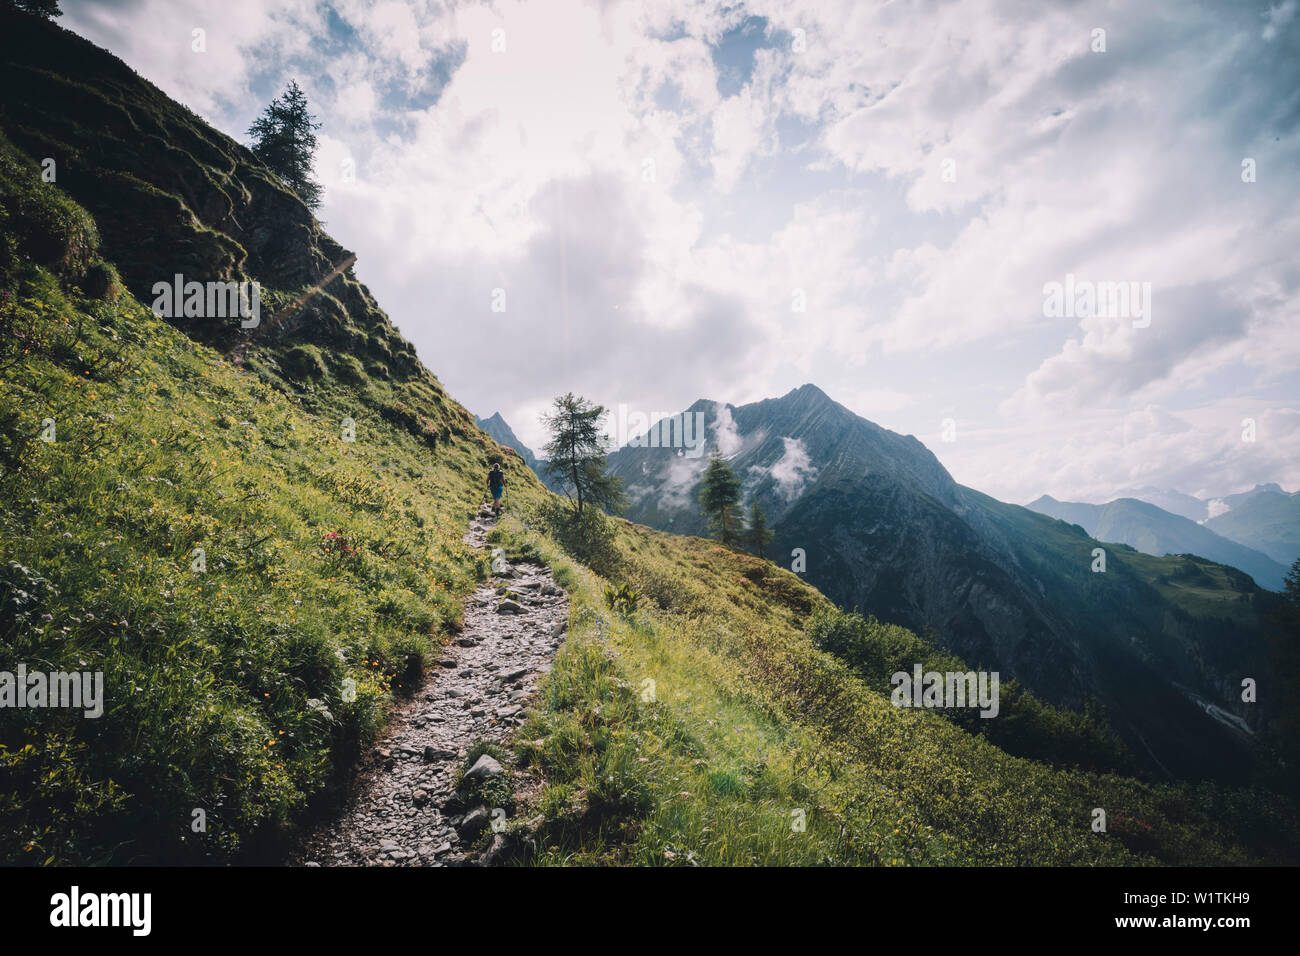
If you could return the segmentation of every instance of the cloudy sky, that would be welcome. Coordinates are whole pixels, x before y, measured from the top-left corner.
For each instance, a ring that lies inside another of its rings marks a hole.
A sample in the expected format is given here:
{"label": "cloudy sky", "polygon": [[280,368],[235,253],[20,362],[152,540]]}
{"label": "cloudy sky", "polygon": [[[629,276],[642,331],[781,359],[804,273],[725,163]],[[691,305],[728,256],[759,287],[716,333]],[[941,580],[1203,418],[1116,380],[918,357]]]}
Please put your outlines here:
{"label": "cloudy sky", "polygon": [[[61,23],[115,52],[146,77],[237,139],[268,100],[296,77],[322,124],[317,165],[328,231],[360,256],[355,271],[453,395],[479,416],[500,410],[527,444],[542,444],[537,417],[555,395],[571,389],[609,406],[673,413],[701,397],[742,404],[813,382],[861,416],[926,442],[960,482],[1017,503],[1041,495],[1096,501],[1140,485],[1222,496],[1269,480],[1300,488],[1300,0],[1046,2],[1035,0],[745,2],[502,0],[493,4],[383,0],[66,0]],[[1052,314],[1046,290],[1072,276],[1077,296],[1090,283],[1138,283],[1134,300]],[[205,30],[206,52],[193,51],[194,29]]]}

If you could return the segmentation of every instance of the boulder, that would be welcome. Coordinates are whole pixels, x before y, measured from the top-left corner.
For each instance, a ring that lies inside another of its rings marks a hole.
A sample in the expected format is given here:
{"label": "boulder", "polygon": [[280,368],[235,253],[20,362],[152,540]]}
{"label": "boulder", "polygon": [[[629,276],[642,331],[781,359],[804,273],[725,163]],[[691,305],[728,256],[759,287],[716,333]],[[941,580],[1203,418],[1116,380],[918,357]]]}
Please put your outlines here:
{"label": "boulder", "polygon": [[504,769],[499,762],[487,754],[482,754],[465,774],[463,778],[463,782],[470,783],[477,782],[504,773]]}
{"label": "boulder", "polygon": [[462,842],[469,842],[478,836],[490,823],[490,816],[486,808],[482,806],[478,806],[465,816],[458,828],[458,834]]}

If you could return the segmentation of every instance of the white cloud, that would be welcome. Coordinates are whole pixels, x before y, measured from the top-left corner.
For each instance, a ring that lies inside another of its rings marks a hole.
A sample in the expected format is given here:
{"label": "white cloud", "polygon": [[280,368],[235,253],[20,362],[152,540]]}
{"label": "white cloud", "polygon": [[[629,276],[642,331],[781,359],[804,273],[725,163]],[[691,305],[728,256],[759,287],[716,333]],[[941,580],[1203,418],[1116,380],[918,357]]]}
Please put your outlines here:
{"label": "white cloud", "polygon": [[[1290,253],[1300,242],[1300,135],[1291,102],[1299,80],[1294,1],[1232,5],[1096,0],[1053,6],[1025,0],[958,0],[922,5],[762,0],[726,6],[685,1],[401,2],[394,0],[176,0],[170,3],[89,1],[68,7],[63,23],[108,46],[154,82],[239,137],[270,87],[297,75],[323,123],[318,161],[329,231],[359,255],[357,272],[454,395],[481,415],[501,409],[523,441],[537,448],[545,439],[535,417],[555,394],[573,389],[609,406],[682,409],[704,395],[739,405],[812,381],[857,412],[930,440],[942,417],[960,419],[958,443],[932,445],[961,480],[1006,498],[1099,494],[1134,482],[1227,492],[1227,483],[1298,482],[1294,408],[1281,398],[1300,386],[1300,279]],[[1148,329],[1113,319],[1045,319],[1042,287],[1069,274],[1097,281],[1149,280],[1156,310]],[[719,42],[751,16],[767,18],[751,55],[728,62],[729,96],[719,93]],[[1262,439],[1241,449],[1229,424],[1254,411]],[[207,28],[208,54],[190,52],[190,29]],[[507,313],[488,311],[495,288],[507,290]],[[1107,52],[1091,51],[1091,30],[1107,29]],[[1241,181],[1244,158],[1257,163],[1257,182]],[[795,28],[808,40],[802,53],[789,45]]]}
{"label": "white cloud", "polygon": [[787,501],[793,501],[802,491],[807,482],[816,476],[818,469],[812,465],[804,443],[798,439],[783,436],[784,451],[782,457],[767,469],[756,466],[750,470],[770,475],[776,481],[779,494]]}
{"label": "white cloud", "polygon": [[691,459],[684,456],[674,456],[670,461],[660,491],[660,507],[666,510],[678,510],[685,509],[692,504],[690,492],[699,481],[708,463],[704,458]]}
{"label": "white cloud", "polygon": [[730,458],[740,451],[743,445],[743,440],[739,434],[737,426],[732,416],[730,407],[722,403],[717,403],[714,407],[714,441],[718,452],[722,458]]}
{"label": "white cloud", "polygon": [[[259,63],[284,59],[307,53],[324,32],[323,9],[313,0],[280,0],[274,4],[256,0],[172,0],[166,3],[129,0],[125,3],[91,2],[67,5],[60,23],[102,44],[156,82],[162,83],[169,94],[206,117],[226,117],[232,104],[248,98],[251,75]],[[197,51],[195,31],[200,29],[203,52]]]}

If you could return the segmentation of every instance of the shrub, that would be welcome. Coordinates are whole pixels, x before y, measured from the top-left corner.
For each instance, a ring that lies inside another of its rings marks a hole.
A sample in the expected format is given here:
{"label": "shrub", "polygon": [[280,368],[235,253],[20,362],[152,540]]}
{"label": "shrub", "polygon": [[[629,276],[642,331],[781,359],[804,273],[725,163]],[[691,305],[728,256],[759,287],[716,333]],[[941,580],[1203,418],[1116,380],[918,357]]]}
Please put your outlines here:
{"label": "shrub", "polygon": [[549,534],[570,554],[599,574],[610,576],[617,572],[621,559],[616,544],[616,534],[613,525],[604,513],[593,507],[587,507],[580,513],[563,499],[553,498],[543,503],[538,509],[538,517]]}
{"label": "shrub", "polygon": [[[1083,714],[1046,705],[1020,686],[1017,681],[1002,680],[999,690],[1001,720],[983,720],[971,709],[939,709],[939,714],[968,732],[984,736],[1008,753],[1064,766],[1080,766],[1090,769],[1130,770],[1131,758],[1120,739],[1111,731],[1100,708],[1091,702]],[[846,662],[868,686],[883,693],[889,689],[892,673],[910,672],[918,662],[925,671],[970,671],[967,663],[938,649],[931,639],[925,640],[906,628],[879,623],[875,617],[823,608],[809,618],[806,632],[814,645]]]}
{"label": "shrub", "polygon": [[[491,810],[498,808],[504,809],[508,812],[514,809],[514,797],[512,779],[509,769],[512,762],[508,753],[504,748],[492,742],[480,741],[470,747],[456,774],[456,789],[459,800],[467,809],[480,804]],[[485,754],[493,758],[506,769],[504,773],[465,783],[464,774]]]}
{"label": "shrub", "polygon": [[617,613],[624,617],[630,617],[635,614],[640,596],[637,592],[625,583],[617,586],[606,585],[603,593],[606,604]]}
{"label": "shrub", "polygon": [[328,531],[323,536],[320,547],[323,554],[338,557],[348,557],[356,554],[357,550],[350,540],[342,532]]}

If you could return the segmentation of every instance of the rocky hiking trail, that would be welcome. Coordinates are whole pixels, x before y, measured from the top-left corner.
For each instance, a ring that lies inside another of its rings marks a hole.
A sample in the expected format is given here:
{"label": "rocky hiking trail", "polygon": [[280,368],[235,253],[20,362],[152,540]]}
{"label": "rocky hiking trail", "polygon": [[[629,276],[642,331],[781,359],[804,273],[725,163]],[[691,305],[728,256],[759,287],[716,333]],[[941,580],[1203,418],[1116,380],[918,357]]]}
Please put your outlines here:
{"label": "rocky hiking trail", "polygon": [[[381,741],[360,763],[352,785],[339,810],[305,839],[292,861],[303,866],[369,865],[388,866],[437,866],[495,862],[505,849],[505,837],[497,836],[478,859],[470,849],[492,822],[492,806],[460,806],[453,775],[475,743],[503,741],[524,719],[524,707],[537,689],[534,681],[549,670],[554,651],[563,642],[569,607],[568,598],[544,565],[522,562],[512,565],[494,549],[492,577],[466,601],[462,632],[427,666],[425,683],[409,698],[396,705]],[[495,522],[485,505],[471,522],[463,541],[481,549]],[[512,772],[485,754],[466,773],[468,779]]]}

